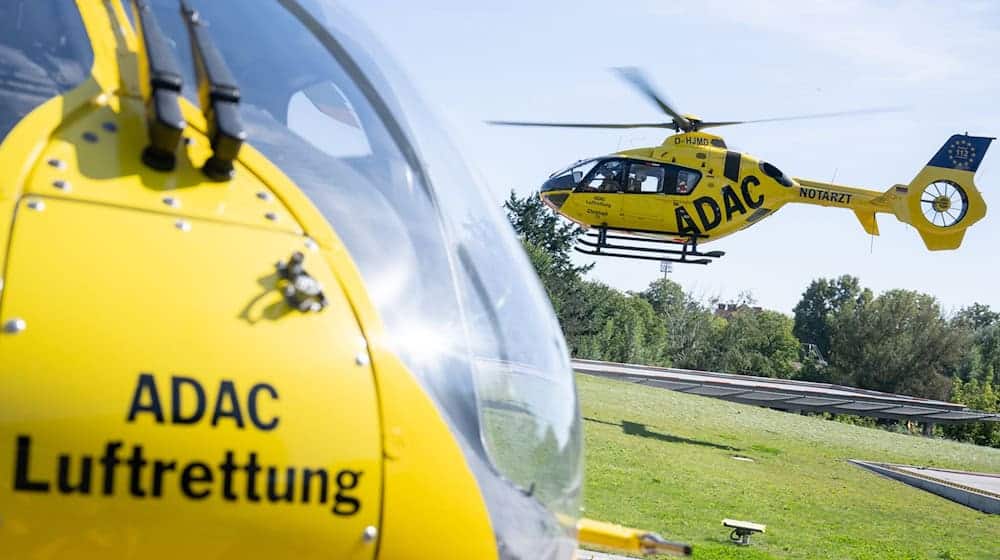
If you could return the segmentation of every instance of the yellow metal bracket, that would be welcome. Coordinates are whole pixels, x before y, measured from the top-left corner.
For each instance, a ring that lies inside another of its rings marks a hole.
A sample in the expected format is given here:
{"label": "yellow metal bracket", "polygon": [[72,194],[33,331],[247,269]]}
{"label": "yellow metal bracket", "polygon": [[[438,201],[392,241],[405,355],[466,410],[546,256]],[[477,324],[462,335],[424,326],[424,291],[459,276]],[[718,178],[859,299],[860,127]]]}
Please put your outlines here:
{"label": "yellow metal bracket", "polygon": [[581,545],[591,545],[628,553],[651,554],[669,554],[679,556],[691,556],[692,548],[689,544],[668,541],[655,533],[643,530],[624,527],[619,525],[583,518],[577,522],[578,538]]}

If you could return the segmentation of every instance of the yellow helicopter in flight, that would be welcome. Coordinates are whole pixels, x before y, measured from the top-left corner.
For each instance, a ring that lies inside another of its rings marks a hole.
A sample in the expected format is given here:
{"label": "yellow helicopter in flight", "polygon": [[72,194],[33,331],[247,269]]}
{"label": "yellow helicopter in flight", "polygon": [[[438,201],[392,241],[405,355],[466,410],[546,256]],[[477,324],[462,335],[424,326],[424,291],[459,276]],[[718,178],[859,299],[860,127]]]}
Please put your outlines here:
{"label": "yellow helicopter in flight", "polygon": [[879,235],[876,213],[887,213],[915,227],[929,250],[956,249],[962,242],[965,230],[985,216],[987,206],[972,180],[993,138],[967,135],[952,135],[911,182],[880,191],[788,176],[774,165],[730,148],[722,138],[702,130],[731,125],[847,115],[843,112],[746,121],[707,121],[677,111],[639,69],[617,67],[616,73],[660,108],[671,119],[664,122],[638,123],[562,123],[515,121],[487,121],[496,125],[615,129],[658,128],[676,131],[658,146],[625,150],[606,156],[581,160],[552,174],[539,190],[542,201],[555,211],[588,230],[578,241],[577,250],[587,254],[707,265],[725,254],[721,251],[701,251],[698,246],[752,226],[790,202],[848,209],[854,212],[867,234]]}

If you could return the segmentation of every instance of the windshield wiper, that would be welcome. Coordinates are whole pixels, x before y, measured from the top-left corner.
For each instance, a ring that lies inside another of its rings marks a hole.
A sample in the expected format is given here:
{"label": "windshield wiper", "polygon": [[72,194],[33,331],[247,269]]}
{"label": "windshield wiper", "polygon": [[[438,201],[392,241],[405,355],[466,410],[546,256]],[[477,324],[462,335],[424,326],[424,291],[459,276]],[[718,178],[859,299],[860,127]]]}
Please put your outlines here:
{"label": "windshield wiper", "polygon": [[143,96],[147,103],[147,119],[150,144],[142,151],[142,161],[155,170],[168,171],[174,169],[176,162],[176,151],[186,124],[180,110],[179,101],[183,83],[179,65],[167,41],[147,0],[133,0],[133,7],[138,23],[139,47],[141,51],[138,56],[140,84]]}
{"label": "windshield wiper", "polygon": [[222,181],[231,179],[234,173],[233,162],[247,136],[238,109],[240,98],[240,90],[221,54],[211,40],[206,27],[195,10],[182,0],[181,11],[189,35],[197,77],[200,106],[208,124],[208,133],[213,153],[202,168],[205,175],[214,180]]}

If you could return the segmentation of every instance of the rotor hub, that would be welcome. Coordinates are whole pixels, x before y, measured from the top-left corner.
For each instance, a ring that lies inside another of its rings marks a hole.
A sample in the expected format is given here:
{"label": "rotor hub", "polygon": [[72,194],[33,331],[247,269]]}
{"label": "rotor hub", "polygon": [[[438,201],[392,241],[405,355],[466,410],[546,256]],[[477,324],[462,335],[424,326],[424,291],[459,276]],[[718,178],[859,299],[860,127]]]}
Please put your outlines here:
{"label": "rotor hub", "polygon": [[936,212],[946,212],[951,209],[952,204],[950,198],[946,196],[942,195],[935,198],[932,204],[933,208]]}
{"label": "rotor hub", "polygon": [[968,195],[962,187],[953,181],[945,180],[937,180],[932,182],[923,190],[920,200],[920,208],[925,218],[934,225],[941,227],[951,227],[961,222],[969,208]]}

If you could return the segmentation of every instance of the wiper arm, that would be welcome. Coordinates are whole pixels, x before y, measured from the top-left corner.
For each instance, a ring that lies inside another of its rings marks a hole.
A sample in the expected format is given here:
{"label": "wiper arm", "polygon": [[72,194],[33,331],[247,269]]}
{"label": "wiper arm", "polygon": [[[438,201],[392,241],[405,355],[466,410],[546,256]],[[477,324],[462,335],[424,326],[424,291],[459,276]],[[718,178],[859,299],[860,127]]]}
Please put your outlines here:
{"label": "wiper arm", "polygon": [[222,56],[211,40],[206,27],[195,10],[182,0],[181,10],[189,35],[196,70],[200,105],[208,124],[208,132],[213,154],[206,162],[202,170],[210,179],[222,181],[231,179],[234,173],[233,162],[247,136],[238,109],[240,90]]}
{"label": "wiper arm", "polygon": [[138,56],[141,93],[148,104],[147,120],[150,143],[142,152],[142,161],[155,170],[170,171],[176,166],[176,151],[186,124],[180,110],[179,101],[183,83],[179,65],[167,41],[147,0],[133,0],[133,7],[138,23],[139,47],[141,51]]}

